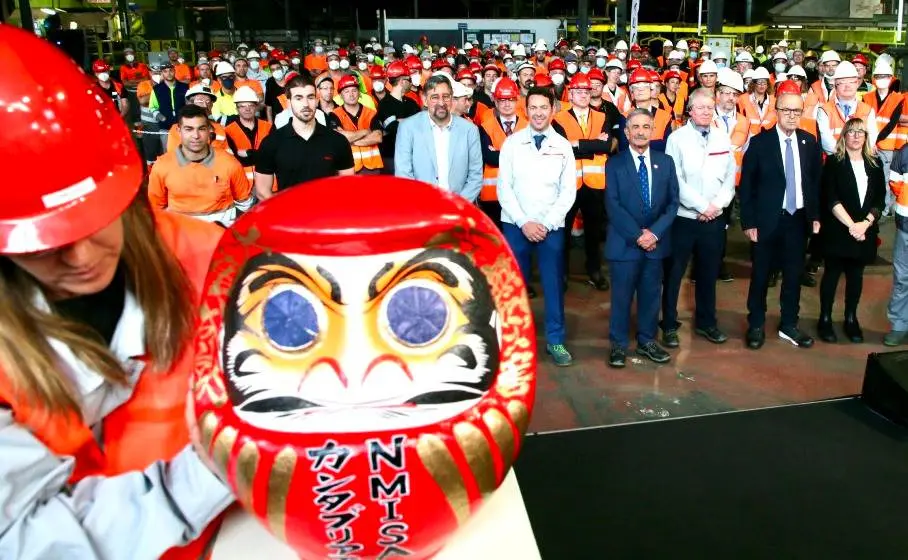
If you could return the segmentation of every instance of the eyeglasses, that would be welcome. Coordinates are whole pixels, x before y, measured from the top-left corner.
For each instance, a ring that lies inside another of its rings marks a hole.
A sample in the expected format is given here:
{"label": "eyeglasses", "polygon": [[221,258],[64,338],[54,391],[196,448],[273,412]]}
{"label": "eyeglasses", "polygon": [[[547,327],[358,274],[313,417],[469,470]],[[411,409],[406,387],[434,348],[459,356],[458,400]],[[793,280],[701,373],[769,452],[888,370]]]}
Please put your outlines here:
{"label": "eyeglasses", "polygon": [[846,135],[854,137],[862,137],[866,135],[866,131],[865,130],[855,129],[851,129],[846,132]]}
{"label": "eyeglasses", "polygon": [[777,108],[776,111],[781,114],[785,116],[799,116],[803,113],[803,109],[781,108]]}
{"label": "eyeglasses", "polygon": [[691,107],[691,110],[708,112],[712,112],[715,108],[715,106],[713,105],[696,105]]}

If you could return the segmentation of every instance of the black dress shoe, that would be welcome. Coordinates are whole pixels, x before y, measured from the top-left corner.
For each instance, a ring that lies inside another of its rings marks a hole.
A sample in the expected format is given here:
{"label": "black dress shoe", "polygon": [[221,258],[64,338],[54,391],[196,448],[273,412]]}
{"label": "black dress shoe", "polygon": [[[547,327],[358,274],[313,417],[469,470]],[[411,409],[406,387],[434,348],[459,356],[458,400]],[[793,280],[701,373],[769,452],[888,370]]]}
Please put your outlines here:
{"label": "black dress shoe", "polygon": [[768,280],[768,286],[771,287],[776,287],[778,282],[779,277],[779,273],[775,272],[777,273],[771,273]]}
{"label": "black dress shoe", "polygon": [[746,343],[748,348],[755,350],[761,349],[765,342],[765,333],[763,328],[749,328],[746,334]]}
{"label": "black dress shoe", "polygon": [[529,299],[535,299],[538,295],[534,287],[530,285],[527,285],[527,291]]}
{"label": "black dress shoe", "polygon": [[817,333],[819,338],[826,343],[837,343],[837,338],[830,315],[826,314],[821,314],[817,324]]}
{"label": "black dress shoe", "polygon": [[592,286],[599,291],[608,291],[610,287],[608,280],[601,274],[595,274],[588,277],[587,283]]}
{"label": "black dress shoe", "polygon": [[695,333],[705,338],[715,344],[722,344],[728,340],[728,336],[715,326],[705,328],[699,328],[695,329]]}
{"label": "black dress shoe", "polygon": [[802,348],[809,348],[813,346],[814,342],[813,338],[801,331],[796,327],[780,327],[778,334],[780,338],[789,342],[793,345]]}
{"label": "black dress shoe", "polygon": [[626,349],[616,346],[611,348],[608,363],[608,365],[613,368],[624,368],[626,365]]}
{"label": "black dress shoe", "polygon": [[651,341],[643,345],[639,345],[636,350],[636,354],[647,358],[656,363],[661,364],[669,362],[672,357],[655,342]]}
{"label": "black dress shoe", "polygon": [[680,342],[677,329],[670,329],[665,331],[664,329],[661,337],[661,341],[664,346],[668,348],[677,348],[680,346]]}
{"label": "black dress shoe", "polygon": [[845,321],[842,326],[846,336],[853,343],[864,343],[864,336],[861,328],[856,316],[852,315],[846,315]]}
{"label": "black dress shoe", "polygon": [[718,277],[719,281],[725,283],[732,282],[734,279],[734,275],[723,266]]}
{"label": "black dress shoe", "polygon": [[805,271],[801,275],[800,284],[805,287],[816,287],[817,283],[815,275]]}

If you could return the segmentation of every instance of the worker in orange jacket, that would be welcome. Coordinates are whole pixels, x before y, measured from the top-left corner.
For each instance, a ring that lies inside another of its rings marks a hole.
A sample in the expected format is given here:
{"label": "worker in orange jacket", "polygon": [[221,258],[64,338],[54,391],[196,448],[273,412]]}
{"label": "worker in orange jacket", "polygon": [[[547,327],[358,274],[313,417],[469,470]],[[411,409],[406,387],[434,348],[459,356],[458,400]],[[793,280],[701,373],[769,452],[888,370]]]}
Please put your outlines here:
{"label": "worker in orange jacket", "polygon": [[[207,86],[197,85],[186,92],[185,99],[188,105],[195,105],[204,109],[207,113],[211,122],[211,130],[210,141],[213,148],[220,150],[225,150],[231,153],[227,140],[225,129],[223,125],[215,121],[210,119],[212,106],[217,97]],[[168,135],[166,151],[171,152],[177,149],[181,144],[178,122],[170,128]]]}
{"label": "worker in orange jacket", "polygon": [[497,190],[498,172],[500,151],[507,137],[528,125],[526,116],[520,116],[517,107],[520,94],[519,87],[511,78],[498,79],[492,92],[493,98],[496,106],[494,110],[486,112],[479,127],[480,141],[483,163],[483,182],[479,200],[479,204],[483,211],[501,228],[501,207],[498,201]]}
{"label": "worker in orange jacket", "polygon": [[264,138],[271,132],[272,124],[265,120],[255,117],[259,104],[258,97],[254,90],[246,85],[238,88],[233,98],[238,112],[238,117],[225,127],[228,146],[237,159],[243,166],[248,181],[252,184],[254,180],[254,170],[257,152]]}
{"label": "worker in orange jacket", "polygon": [[[153,213],[141,193],[144,166],[128,129],[113,105],[96,102],[100,89],[60,49],[32,34],[9,25],[0,27],[0,44],[17,46],[0,89],[0,99],[31,98],[30,111],[0,111],[2,162],[47,170],[19,186],[0,219],[0,246],[6,299],[1,311],[5,325],[17,325],[0,333],[0,490],[4,505],[0,512],[0,550],[49,558],[156,558],[180,560],[204,558],[218,530],[220,515],[235,498],[217,475],[196,432],[187,429],[186,401],[194,359],[195,317],[210,259],[223,231],[218,227],[173,214]],[[56,115],[37,143],[33,141],[35,113]],[[27,71],[30,60],[42,60],[42,73]],[[60,95],[35,95],[42,91],[54,91]]]}
{"label": "worker in orange jacket", "polygon": [[338,89],[340,95],[343,99],[343,105],[337,108],[331,113],[327,115],[327,126],[344,135],[350,143],[354,158],[354,172],[364,174],[379,174],[383,168],[383,163],[379,148],[383,135],[380,122],[375,118],[376,111],[362,105],[359,101],[360,93],[358,81],[355,76],[348,74],[340,79]]}

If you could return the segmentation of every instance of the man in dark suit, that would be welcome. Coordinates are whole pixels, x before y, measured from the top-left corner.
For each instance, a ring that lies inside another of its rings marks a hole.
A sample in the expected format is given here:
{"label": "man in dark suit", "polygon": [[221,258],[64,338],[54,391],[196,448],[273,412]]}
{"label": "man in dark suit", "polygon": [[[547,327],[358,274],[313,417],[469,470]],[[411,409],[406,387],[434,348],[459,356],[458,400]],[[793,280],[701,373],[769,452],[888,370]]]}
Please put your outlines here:
{"label": "man in dark suit", "polygon": [[746,336],[747,346],[752,349],[760,349],[766,340],[764,329],[768,280],[774,264],[780,265],[783,278],[781,293],[781,320],[778,332],[779,337],[803,349],[813,345],[813,339],[798,329],[801,272],[804,267],[805,253],[808,233],[819,233],[819,202],[821,174],[821,148],[810,134],[797,129],[803,110],[801,95],[783,94],[776,99],[777,126],[754,137],[744,157],[739,192],[741,220],[745,235],[753,244],[753,264],[747,305],[749,326]]}
{"label": "man in dark suit", "polygon": [[609,159],[606,168],[607,183],[605,203],[609,220],[605,251],[612,280],[610,330],[609,337],[611,345],[609,365],[616,368],[624,367],[629,340],[630,307],[635,294],[637,298],[637,354],[658,363],[667,363],[671,356],[655,342],[661,299],[663,261],[671,252],[671,227],[679,208],[679,186],[673,160],[664,153],[650,150],[650,140],[654,120],[651,111],[637,108],[628,115],[625,133],[631,147]]}

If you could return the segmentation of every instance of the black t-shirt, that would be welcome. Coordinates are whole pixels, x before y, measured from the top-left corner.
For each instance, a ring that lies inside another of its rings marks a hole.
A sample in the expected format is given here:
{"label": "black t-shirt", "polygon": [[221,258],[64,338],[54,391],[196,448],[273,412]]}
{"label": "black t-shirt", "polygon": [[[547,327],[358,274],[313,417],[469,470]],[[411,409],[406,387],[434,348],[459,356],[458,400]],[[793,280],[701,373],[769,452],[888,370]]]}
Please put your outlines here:
{"label": "black t-shirt", "polygon": [[417,104],[410,98],[404,97],[402,101],[388,94],[379,102],[375,119],[379,124],[384,133],[383,140],[379,147],[380,152],[383,158],[393,158],[395,146],[397,130],[400,120],[418,114],[421,110]]}
{"label": "black t-shirt", "polygon": [[53,307],[58,314],[63,317],[87,327],[109,346],[112,341],[125,305],[126,287],[126,273],[125,266],[120,262],[113,279],[109,285],[99,292],[54,302]]}
{"label": "black t-shirt", "polygon": [[269,77],[266,82],[265,87],[265,97],[264,102],[267,107],[271,107],[273,116],[276,116],[284,110],[278,99],[279,96],[284,93],[284,88],[275,81],[273,77]]}
{"label": "black t-shirt", "polygon": [[354,161],[350,145],[344,136],[318,123],[311,137],[307,140],[296,134],[292,122],[278,129],[274,129],[263,141],[256,155],[255,172],[276,176],[279,191],[303,182],[337,175],[339,171],[354,168]]}

